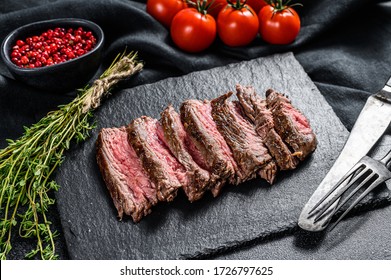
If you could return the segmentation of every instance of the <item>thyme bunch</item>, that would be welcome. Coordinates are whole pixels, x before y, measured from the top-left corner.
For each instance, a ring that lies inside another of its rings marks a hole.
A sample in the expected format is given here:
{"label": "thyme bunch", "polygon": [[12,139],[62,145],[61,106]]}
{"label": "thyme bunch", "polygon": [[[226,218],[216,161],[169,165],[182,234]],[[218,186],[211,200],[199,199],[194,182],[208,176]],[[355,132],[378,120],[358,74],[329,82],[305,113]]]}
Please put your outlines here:
{"label": "thyme bunch", "polygon": [[70,148],[71,142],[81,142],[89,137],[89,132],[96,126],[90,122],[93,110],[98,107],[103,96],[107,95],[110,89],[118,82],[140,71],[143,67],[142,63],[138,62],[136,54],[132,53],[126,55],[118,56],[107,70],[92,85],[80,90],[78,96],[71,102],[65,105],[59,106],[58,110],[50,112],[37,123],[29,127],[24,127],[24,134],[17,140],[7,140],[8,146],[0,151],[0,259],[5,260],[12,247],[11,240],[13,227],[19,226],[19,236],[26,238],[35,238],[37,242],[37,247],[25,256],[29,258],[39,255],[41,259],[57,259],[54,239],[59,234],[51,229],[51,223],[47,217],[48,208],[55,203],[55,199],[51,197],[53,191],[57,191],[59,186],[52,178],[52,174],[64,159],[64,152]]}

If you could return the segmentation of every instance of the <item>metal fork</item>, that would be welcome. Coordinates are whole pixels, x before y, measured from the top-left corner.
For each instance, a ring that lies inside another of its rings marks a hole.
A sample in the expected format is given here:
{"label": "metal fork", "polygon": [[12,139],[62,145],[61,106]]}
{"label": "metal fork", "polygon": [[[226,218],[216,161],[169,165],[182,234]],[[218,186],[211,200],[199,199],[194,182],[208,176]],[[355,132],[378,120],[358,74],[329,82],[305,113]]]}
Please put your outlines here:
{"label": "metal fork", "polygon": [[[325,226],[330,220],[332,216],[356,194],[361,190],[363,191],[342,214],[333,225],[329,227],[330,232],[360,201],[374,189],[382,183],[391,178],[391,171],[389,170],[391,166],[391,150],[380,160],[376,160],[368,156],[364,156],[360,161],[356,163],[350,171],[344,175],[338,183],[328,192],[324,196],[309,212],[309,217],[314,217],[314,223],[320,220],[325,216],[329,214],[329,210],[333,203],[340,199],[338,206],[333,209],[329,219],[326,220],[321,226]],[[342,196],[346,193],[346,197]]]}

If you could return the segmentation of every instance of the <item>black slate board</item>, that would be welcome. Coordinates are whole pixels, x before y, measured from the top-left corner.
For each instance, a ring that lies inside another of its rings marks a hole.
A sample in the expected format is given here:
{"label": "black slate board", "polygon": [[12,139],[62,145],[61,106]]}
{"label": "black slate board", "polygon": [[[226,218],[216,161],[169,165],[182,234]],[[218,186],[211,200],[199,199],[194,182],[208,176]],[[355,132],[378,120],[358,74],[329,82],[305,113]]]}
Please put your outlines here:
{"label": "black slate board", "polygon": [[[303,207],[338,155],[348,135],[347,131],[292,54],[288,53],[249,61],[194,73],[181,77],[167,79],[156,83],[123,90],[110,97],[95,114],[98,126],[93,132],[91,138],[81,145],[73,148],[56,175],[57,182],[62,186],[56,196],[69,254],[72,259],[172,259],[194,257],[206,254],[280,232],[288,232],[296,227],[297,219]],[[116,211],[99,172],[95,159],[95,141],[100,128],[127,125],[131,119],[144,115],[148,115],[157,118],[166,105],[172,103],[177,109],[182,101],[192,98],[201,99],[212,98],[235,88],[236,82],[245,85],[251,84],[262,94],[270,87],[289,95],[294,105],[302,110],[309,120],[318,138],[319,144],[314,154],[293,171],[280,173],[275,184],[271,187],[264,181],[256,179],[237,186],[227,186],[218,198],[213,198],[209,195],[191,205],[182,192],[171,204],[160,204],[153,209],[153,213],[135,225],[129,218],[119,222],[116,216]],[[388,192],[379,194],[380,200],[388,198]]]}

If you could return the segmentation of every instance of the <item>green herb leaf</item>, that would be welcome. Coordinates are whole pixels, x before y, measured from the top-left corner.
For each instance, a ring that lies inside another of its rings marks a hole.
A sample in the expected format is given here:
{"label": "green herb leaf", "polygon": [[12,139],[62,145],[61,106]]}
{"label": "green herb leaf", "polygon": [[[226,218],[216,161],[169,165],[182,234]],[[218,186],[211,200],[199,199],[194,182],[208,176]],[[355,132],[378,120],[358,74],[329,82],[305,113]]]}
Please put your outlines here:
{"label": "green herb leaf", "polygon": [[70,103],[59,106],[58,110],[50,112],[37,123],[29,127],[24,127],[24,134],[17,140],[7,139],[8,146],[0,152],[0,259],[5,259],[12,248],[11,243],[13,228],[19,225],[19,235],[25,238],[35,238],[37,242],[37,248],[26,254],[26,258],[32,258],[39,254],[42,259],[57,259],[54,239],[59,234],[50,230],[51,222],[47,220],[46,214],[49,207],[55,203],[55,199],[50,197],[60,186],[50,178],[56,168],[61,165],[64,158],[63,153],[70,148],[72,141],[84,141],[89,135],[89,131],[94,128],[96,124],[91,124],[92,111],[98,107],[102,98],[120,81],[140,71],[143,67],[142,63],[138,62],[136,54],[131,53],[127,55],[118,56],[110,66],[95,83],[80,90],[78,96]]}

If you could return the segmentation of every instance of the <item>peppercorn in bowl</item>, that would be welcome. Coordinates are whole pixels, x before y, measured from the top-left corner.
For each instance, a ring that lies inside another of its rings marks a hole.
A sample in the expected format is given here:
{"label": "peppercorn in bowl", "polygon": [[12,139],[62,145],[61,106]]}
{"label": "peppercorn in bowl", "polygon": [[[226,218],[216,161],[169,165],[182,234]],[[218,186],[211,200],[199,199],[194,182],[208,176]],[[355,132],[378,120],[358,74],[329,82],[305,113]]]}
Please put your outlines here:
{"label": "peppercorn in bowl", "polygon": [[3,61],[14,78],[30,86],[55,93],[61,93],[71,91],[84,86],[93,77],[100,65],[102,52],[104,41],[104,34],[101,28],[96,24],[88,20],[72,18],[63,18],[32,23],[18,28],[10,33],[4,40],[1,47],[1,54]]}

